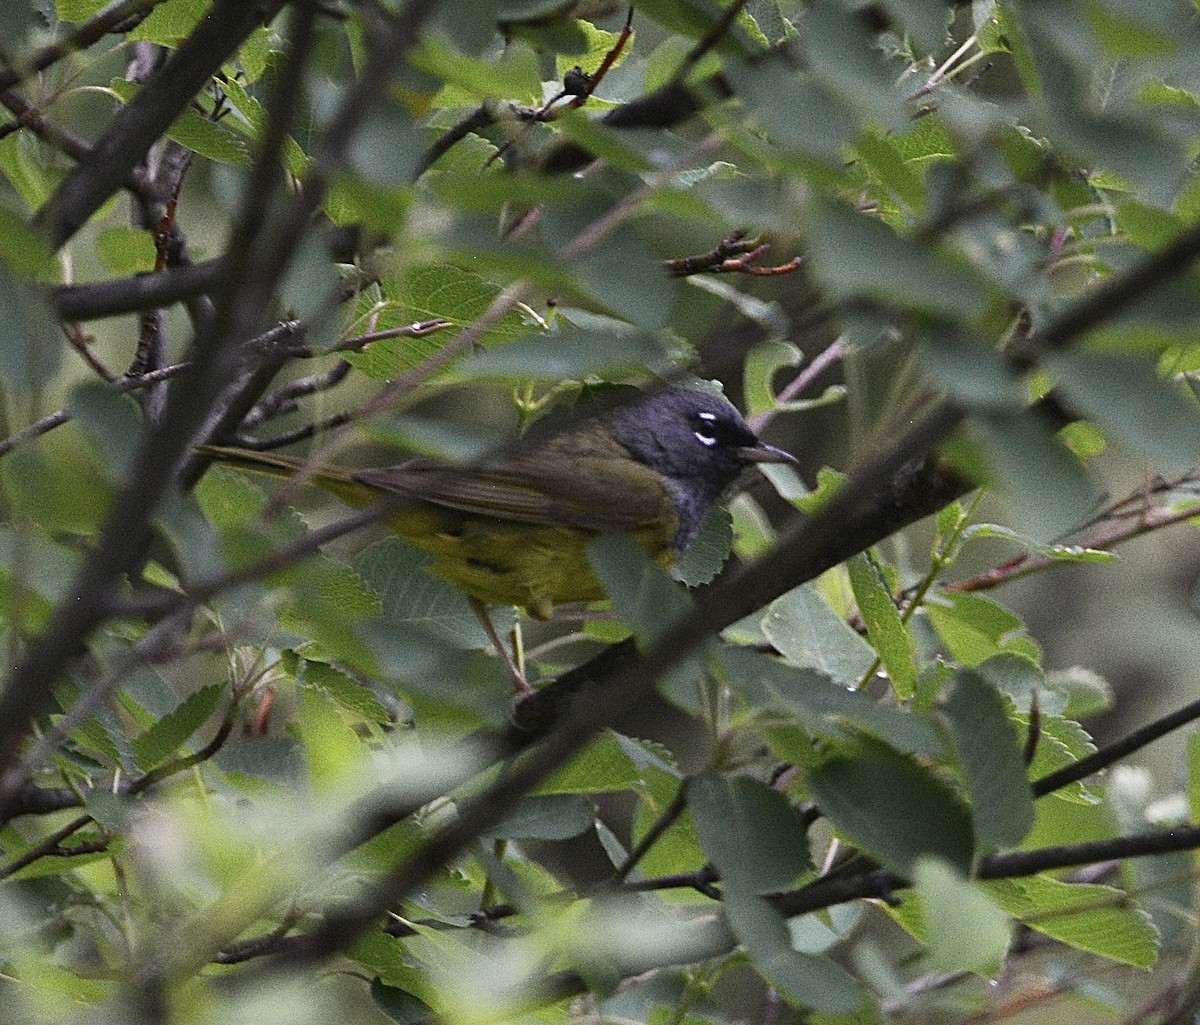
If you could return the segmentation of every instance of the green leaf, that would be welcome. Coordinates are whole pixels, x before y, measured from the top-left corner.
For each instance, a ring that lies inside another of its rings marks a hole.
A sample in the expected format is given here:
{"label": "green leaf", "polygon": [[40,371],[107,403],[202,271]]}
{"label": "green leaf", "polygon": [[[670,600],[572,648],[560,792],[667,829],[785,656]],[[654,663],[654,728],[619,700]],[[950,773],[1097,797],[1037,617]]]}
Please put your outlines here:
{"label": "green leaf", "polygon": [[792,474],[798,480],[791,467],[784,466],[764,466],[764,470],[780,492],[781,496],[790,501],[800,511],[810,515],[819,511],[847,479],[845,474],[825,465],[818,470],[816,487],[810,491],[803,487],[802,481],[798,490],[785,490],[780,487],[780,481],[785,478],[777,471],[785,471]]}
{"label": "green leaf", "polygon": [[368,547],[353,562],[354,569],[361,579],[379,598],[383,617],[392,628],[402,631],[417,626],[443,641],[467,648],[486,647],[490,642],[466,596],[455,587],[429,571],[434,558],[396,538],[387,538]]}
{"label": "green leaf", "polygon": [[634,630],[642,641],[649,644],[688,612],[692,604],[686,593],[649,556],[636,542],[624,535],[604,535],[588,544],[588,560],[615,606],[623,622]]}
{"label": "green leaf", "polygon": [[272,45],[274,37],[269,26],[263,25],[249,35],[239,50],[236,59],[236,63],[243,73],[241,76],[227,75],[222,82],[222,87],[226,88],[229,82],[236,77],[242,77],[246,82],[255,83],[263,76],[269,65],[272,55],[280,52],[278,42]]}
{"label": "green leaf", "polygon": [[647,368],[665,371],[670,367],[670,352],[663,339],[654,333],[637,331],[602,333],[567,326],[555,331],[539,333],[477,352],[463,359],[456,369],[456,376],[469,380],[478,379],[553,381],[590,378],[611,381],[624,379]]}
{"label": "green leaf", "polygon": [[110,4],[111,0],[55,0],[55,14],[58,19],[69,22],[81,22],[89,20]]}
{"label": "green leaf", "polygon": [[[378,294],[366,290],[360,298],[357,311],[361,330],[373,333],[440,318],[449,322],[451,328],[416,337],[399,337],[375,341],[360,351],[346,352],[345,358],[368,376],[379,379],[389,379],[424,362],[464,328],[480,319],[500,293],[501,288],[477,274],[449,265],[425,264],[383,279]],[[520,337],[537,329],[526,324],[519,313],[511,310],[479,337],[480,344]]]}
{"label": "green leaf", "polygon": [[971,864],[976,844],[968,810],[933,772],[881,743],[863,740],[856,745],[836,748],[808,774],[808,786],[820,808],[841,835],[876,858],[885,867],[909,877],[918,859],[927,855],[940,857],[966,874]]}
{"label": "green leaf", "polygon": [[507,838],[521,839],[564,840],[577,836],[592,829],[596,822],[596,811],[591,802],[582,796],[573,794],[555,794],[528,797],[519,802],[500,824],[482,834],[484,840]]}
{"label": "green leaf", "polygon": [[403,190],[411,184],[425,140],[407,107],[398,101],[370,106],[360,129],[350,138],[347,157],[347,169],[354,173],[370,186],[383,190]]}
{"label": "green leaf", "polygon": [[850,9],[839,5],[823,5],[808,11],[800,38],[801,48],[813,73],[829,91],[858,112],[861,120],[871,120],[893,131],[903,130],[911,119],[893,79],[885,64],[871,53],[875,42],[867,23]]}
{"label": "green leaf", "polygon": [[[579,283],[606,310],[649,332],[657,332],[665,327],[673,299],[673,286],[663,271],[658,255],[652,252],[653,237],[645,238],[632,226],[622,224],[601,244],[586,250],[574,263]],[[580,227],[586,231],[597,218],[605,216],[601,209],[573,211],[577,215],[562,225],[569,233],[563,241],[576,238],[577,218],[582,213],[586,218]],[[572,135],[581,136],[578,124],[571,124]],[[593,139],[587,138],[588,148],[597,149]]]}
{"label": "green leaf", "polygon": [[116,743],[111,732],[97,718],[93,718],[72,731],[71,738],[78,749],[96,758],[102,766],[112,769],[126,768],[127,759],[123,757],[121,748]]}
{"label": "green leaf", "polygon": [[99,232],[96,241],[96,251],[101,261],[110,272],[120,275],[129,275],[154,270],[157,255],[154,237],[151,231],[114,226]]}
{"label": "green leaf", "polygon": [[[414,198],[409,188],[387,188],[372,184],[359,175],[348,172],[335,176],[324,202],[324,209],[334,223],[339,226],[365,226],[388,235],[400,231],[405,223]],[[285,156],[290,163],[302,167],[308,162],[303,154],[285,146]],[[364,296],[372,290],[364,290]]]}
{"label": "green leaf", "polygon": [[971,800],[971,812],[976,833],[983,844],[993,847],[1010,847],[1019,843],[1029,831],[1034,822],[1034,805],[1017,732],[1010,721],[1005,703],[995,689],[974,673],[966,671],[957,674],[944,696],[942,706],[943,717],[955,748]]}
{"label": "green leaf", "polygon": [[799,366],[803,359],[802,351],[790,341],[769,341],[752,347],[743,361],[743,391],[745,398],[747,418],[776,409],[776,394],[773,385],[774,377],[779,370]]}
{"label": "green leaf", "polygon": [[110,833],[120,833],[128,827],[129,814],[136,808],[136,798],[127,794],[116,794],[99,787],[86,791],[84,805],[94,821]]}
{"label": "green leaf", "polygon": [[78,426],[87,432],[87,437],[102,458],[111,480],[115,482],[123,480],[134,463],[143,434],[144,424],[140,407],[130,396],[119,394],[110,387],[95,381],[86,381],[73,389],[69,398],[68,407]]}
{"label": "green leaf", "polygon": [[1047,426],[1035,418],[1020,412],[996,411],[976,416],[971,429],[983,448],[991,476],[1011,509],[1020,529],[1040,543],[1049,543],[1076,527],[1094,506],[1095,493],[1087,474],[1077,459],[1056,439]]}
{"label": "green leaf", "polygon": [[193,692],[175,709],[133,740],[132,746],[139,769],[145,771],[155,768],[171,757],[188,738],[209,719],[228,689],[224,683],[214,683]]}
{"label": "green leaf", "polygon": [[240,167],[249,167],[252,161],[251,149],[244,137],[219,121],[215,121],[196,110],[189,108],[165,132],[169,138],[199,155],[219,163]]}
{"label": "green leaf", "polygon": [[1043,713],[1058,714],[1062,712],[1064,703],[1053,697],[1047,699],[1044,673],[1036,662],[1023,654],[1004,652],[988,658],[974,667],[974,673],[1002,696],[1007,697],[1019,711],[1027,712],[1036,700]]}
{"label": "green leaf", "polygon": [[926,203],[924,184],[919,174],[902,156],[896,144],[888,137],[877,131],[868,131],[859,138],[854,147],[859,158],[864,161],[876,182],[912,214],[919,214],[924,211]]}
{"label": "green leaf", "polygon": [[1008,915],[991,900],[983,887],[966,879],[950,865],[936,858],[922,858],[915,864],[914,881],[924,922],[930,964],[935,970],[948,972],[965,971],[991,976],[998,971],[1008,947],[1011,929]]}
{"label": "green leaf", "polygon": [[[639,11],[673,33],[700,39],[710,32],[721,12],[715,3],[710,3],[703,0],[645,0],[636,6]],[[741,52],[736,32],[733,37],[719,40],[719,47]]]}
{"label": "green leaf", "polygon": [[844,205],[818,199],[809,209],[813,274],[834,298],[850,301],[866,297],[903,308],[923,310],[956,322],[982,315],[988,301],[988,289],[972,271],[944,260],[929,246],[895,233],[878,219],[856,212]]}
{"label": "green leaf", "polygon": [[722,907],[731,927],[759,972],[786,999],[797,1006],[833,1012],[850,1013],[862,1004],[864,997],[860,984],[847,972],[828,958],[799,953],[792,948],[790,931],[784,918],[763,900],[750,892],[735,886],[727,887]]}
{"label": "green leaf", "polygon": [[455,50],[435,34],[425,33],[407,57],[413,66],[448,84],[452,84],[474,97],[504,99],[525,103],[535,103],[541,99],[541,78],[536,57],[529,48],[514,47],[498,60],[486,60],[467,56]]}
{"label": "green leaf", "polygon": [[1200,820],[1200,733],[1192,732],[1187,735],[1186,749],[1187,784],[1186,790],[1192,821]]}
{"label": "green leaf", "polygon": [[[931,165],[959,158],[958,147],[944,120],[940,117],[937,110],[929,110],[927,114],[916,119],[901,131],[893,133],[887,137],[903,161],[912,169],[919,170]],[[923,7],[932,5],[919,4]]]}
{"label": "green leaf", "polygon": [[[80,554],[71,548],[33,535],[22,534],[5,525],[0,525],[0,580],[4,580],[0,592],[0,618],[9,618],[14,613],[10,603],[34,594],[44,599],[48,606],[61,600],[67,595],[79,565]],[[6,482],[10,456],[2,465]]]}
{"label": "green leaf", "polygon": [[335,706],[323,693],[312,688],[300,688],[297,692],[299,705],[287,725],[288,732],[298,741],[305,755],[311,784],[320,790],[336,790],[357,778],[366,752],[363,741],[349,723],[337,713]]}
{"label": "green leaf", "polygon": [[1119,561],[1120,556],[1108,551],[1065,544],[1044,544],[1018,531],[1003,525],[987,523],[971,525],[962,531],[961,537],[963,542],[984,538],[995,538],[1008,540],[1031,552],[1062,562],[1103,563]]}
{"label": "green leaf", "polygon": [[[166,134],[169,138],[195,153],[217,162],[237,166],[249,166],[252,158],[250,146],[244,137],[220,121],[216,121],[190,106],[168,128]],[[122,79],[113,79],[110,83],[110,88],[123,102],[128,103],[138,92],[140,88],[138,84]]]}
{"label": "green leaf", "polygon": [[29,134],[20,132],[11,134],[0,140],[0,168],[31,211],[39,210],[49,198],[62,176],[40,159]]}
{"label": "green leaf", "polygon": [[252,94],[236,79],[230,78],[222,83],[222,90],[226,101],[244,121],[243,132],[252,138],[258,138],[267,123],[267,115],[258,99]]}
{"label": "green leaf", "polygon": [[729,510],[733,540],[733,549],[740,558],[749,562],[765,557],[770,553],[775,542],[775,532],[773,526],[760,505],[744,492],[735,496],[729,504]]}
{"label": "green leaf", "polygon": [[[100,527],[112,493],[111,484],[97,463],[91,447],[71,430],[59,437],[48,437],[33,445],[17,448],[0,461],[0,478],[12,509],[27,517],[43,531],[88,536]],[[29,581],[36,593],[45,593],[40,580],[34,574]]]}
{"label": "green leaf", "polygon": [[995,348],[944,330],[932,330],[921,351],[922,362],[938,385],[970,408],[1012,408],[1023,403],[1022,387],[1015,379],[1002,354]]}
{"label": "green leaf", "polygon": [[975,666],[1002,652],[1023,655],[1034,660],[1040,659],[1040,651],[1035,643],[1024,634],[1024,622],[989,598],[968,592],[936,592],[927,603],[923,610],[956,661],[968,666]]}
{"label": "green leaf", "polygon": [[735,64],[724,71],[748,115],[776,146],[831,167],[840,167],[844,159],[845,148],[857,135],[860,125],[848,105],[809,75],[797,74],[782,76],[770,73],[767,68]]}
{"label": "green leaf", "polygon": [[782,794],[747,776],[726,776],[710,770],[687,783],[687,800],[706,852],[726,883],[746,892],[763,893],[785,890],[795,884],[799,876],[812,867],[804,828],[795,811]]}
{"label": "green leaf", "polygon": [[992,881],[984,884],[985,889],[1001,907],[1033,929],[1066,944],[1122,963],[1144,968],[1154,966],[1158,956],[1158,931],[1145,911],[1131,904],[1129,895],[1117,888],[1095,884],[1068,883],[1042,875],[1017,879]]}
{"label": "green leaf", "polygon": [[1152,29],[1146,21],[1136,16],[1124,16],[1100,3],[1089,11],[1089,21],[1092,29],[1107,53],[1115,57],[1133,58],[1168,55],[1175,52],[1179,44],[1171,35]]}
{"label": "green leaf", "polygon": [[857,685],[875,661],[875,652],[832,608],[812,585],[802,585],[770,603],[761,622],[762,629],[773,645],[794,665],[816,669],[835,681],[849,685]]}
{"label": "green leaf", "polygon": [[1071,720],[1080,720],[1100,714],[1112,708],[1114,701],[1113,689],[1107,681],[1094,671],[1080,666],[1072,666],[1064,669],[1047,672],[1044,682],[1045,688],[1052,693],[1063,695],[1067,698],[1062,714]]}
{"label": "green leaf", "polygon": [[372,666],[364,644],[353,628],[356,624],[379,617],[381,604],[376,594],[354,568],[324,555],[309,560],[289,571],[287,581],[292,600],[280,608],[279,621],[281,625],[317,642],[325,652],[359,667]]}
{"label": "green leaf", "polygon": [[151,11],[149,15],[126,35],[126,42],[149,42],[170,47],[178,46],[194,29],[211,8],[211,0],[166,0]]}
{"label": "green leaf", "polygon": [[[1033,761],[1028,770],[1029,778],[1035,781],[1074,763],[1095,751],[1090,735],[1077,723],[1061,716],[1042,714],[1040,721],[1038,739]],[[1054,792],[1054,797],[1067,802],[1091,804],[1097,800],[1089,792],[1082,782],[1076,782]]]}
{"label": "green leaf", "polygon": [[[561,52],[556,55],[556,69],[560,79],[575,66],[580,66],[585,73],[593,75],[616,45],[620,33],[603,30],[580,18],[576,24],[586,42],[586,48],[567,52]],[[637,34],[633,33],[626,42],[622,51],[610,66],[610,71],[621,65],[632,50]]]}
{"label": "green leaf", "polygon": [[307,776],[304,754],[299,744],[291,737],[260,737],[222,748],[212,761],[240,790],[254,794],[269,792],[274,788],[284,791],[295,791],[305,784]]}
{"label": "green leaf", "polygon": [[1063,352],[1047,359],[1046,364],[1056,376],[1069,404],[1097,423],[1113,439],[1138,454],[1176,466],[1190,466],[1200,458],[1200,409],[1194,400],[1187,400],[1170,384],[1158,376],[1153,358],[1084,352]]}
{"label": "green leaf", "polygon": [[[47,249],[43,238],[39,235],[22,219],[5,207],[0,207],[0,258],[3,262],[0,272],[6,274],[11,271],[24,276],[45,280],[52,277],[57,271],[57,264]],[[6,319],[12,320],[28,307],[29,300],[19,300]],[[29,346],[33,342],[29,340],[25,343]]]}
{"label": "green leaf", "polygon": [[948,752],[943,738],[927,716],[881,705],[863,692],[849,690],[811,668],[797,668],[778,659],[742,649],[726,647],[719,650],[720,664],[727,684],[740,690],[754,708],[783,711],[798,717],[805,729],[835,741],[863,733],[878,738],[898,750],[928,758],[944,758]]}
{"label": "green leaf", "polygon": [[387,1018],[402,1025],[417,1025],[432,1020],[435,1016],[434,1011],[418,997],[411,993],[393,986],[387,985],[376,978],[371,981],[370,992],[372,1000],[376,1006]]}
{"label": "green leaf", "polygon": [[622,791],[634,788],[641,780],[641,774],[618,738],[610,732],[606,732],[580,751],[562,768],[552,775],[538,787],[538,794],[591,794]]}
{"label": "green leaf", "polygon": [[709,583],[715,578],[729,557],[733,543],[733,533],[732,518],[728,510],[721,506],[714,506],[705,518],[699,533],[685,552],[671,567],[671,577],[691,588]]}
{"label": "green leaf", "polygon": [[343,708],[362,717],[365,721],[381,726],[390,725],[392,718],[377,696],[367,687],[349,675],[325,663],[300,659],[296,677],[301,684],[317,688]]}
{"label": "green leaf", "polygon": [[898,698],[905,701],[914,695],[916,687],[915,644],[884,581],[880,568],[872,556],[864,553],[850,559],[846,565],[855,600],[866,624],[869,638],[887,671]]}
{"label": "green leaf", "polygon": [[1180,217],[1159,208],[1125,197],[1117,204],[1116,219],[1118,226],[1131,242],[1143,248],[1151,250],[1160,249],[1172,241],[1184,230],[1185,224]]}
{"label": "green leaf", "polygon": [[[658,838],[643,857],[634,871],[644,878],[700,870],[708,861],[695,820],[686,807]],[[650,829],[660,824],[661,816],[678,795],[682,783],[676,774],[650,766],[645,772],[645,784],[640,789],[640,796],[631,834],[632,843],[639,844],[645,839]],[[689,893],[663,893],[664,897],[678,903],[701,903],[701,895],[693,891]]]}

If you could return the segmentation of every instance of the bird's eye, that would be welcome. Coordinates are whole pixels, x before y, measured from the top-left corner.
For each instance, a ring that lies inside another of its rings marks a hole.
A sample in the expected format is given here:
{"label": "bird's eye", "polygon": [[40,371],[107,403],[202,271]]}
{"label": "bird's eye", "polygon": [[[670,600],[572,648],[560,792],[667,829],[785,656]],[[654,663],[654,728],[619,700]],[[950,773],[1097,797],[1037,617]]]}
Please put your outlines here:
{"label": "bird's eye", "polygon": [[695,415],[692,423],[694,436],[701,444],[707,447],[714,447],[718,443],[716,418],[715,414],[708,412],[700,412]]}

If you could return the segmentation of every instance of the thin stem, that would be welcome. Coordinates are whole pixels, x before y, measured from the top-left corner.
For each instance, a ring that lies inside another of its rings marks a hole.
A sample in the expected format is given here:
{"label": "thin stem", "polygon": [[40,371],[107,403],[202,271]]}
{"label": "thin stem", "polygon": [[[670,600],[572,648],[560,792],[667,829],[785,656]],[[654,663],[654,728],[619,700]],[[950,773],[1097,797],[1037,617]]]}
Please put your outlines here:
{"label": "thin stem", "polygon": [[1123,758],[1171,732],[1200,718],[1200,700],[1192,702],[1133,731],[1111,744],[1105,746],[1077,761],[1039,779],[1032,784],[1034,797],[1044,796],[1116,763]]}

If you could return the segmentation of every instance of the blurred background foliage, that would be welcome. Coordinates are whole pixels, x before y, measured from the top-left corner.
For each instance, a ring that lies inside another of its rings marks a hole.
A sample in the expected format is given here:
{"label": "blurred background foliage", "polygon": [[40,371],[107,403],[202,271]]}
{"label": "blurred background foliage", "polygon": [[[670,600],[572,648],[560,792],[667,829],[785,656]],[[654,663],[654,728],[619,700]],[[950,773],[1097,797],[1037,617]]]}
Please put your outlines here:
{"label": "blurred background foliage", "polygon": [[[0,387],[0,614],[8,675],[0,699],[0,981],[6,1019],[104,1022],[315,1021],[974,1022],[1189,1022],[1198,1007],[1195,880],[1200,744],[1190,731],[1200,651],[1195,615],[1200,289],[1200,16],[1190,0],[1133,5],[1107,0],[719,0],[119,0],[27,0],[0,13]],[[362,465],[417,455],[473,461],[593,388],[712,381],[801,466],[755,470],[671,578],[618,539],[592,552],[612,601],[559,610],[548,623],[492,609],[540,692],[521,703],[464,596],[426,571],[428,558],[314,491],[204,466],[192,446],[224,443]],[[1169,739],[1145,751],[1135,728],[1155,721]]]}

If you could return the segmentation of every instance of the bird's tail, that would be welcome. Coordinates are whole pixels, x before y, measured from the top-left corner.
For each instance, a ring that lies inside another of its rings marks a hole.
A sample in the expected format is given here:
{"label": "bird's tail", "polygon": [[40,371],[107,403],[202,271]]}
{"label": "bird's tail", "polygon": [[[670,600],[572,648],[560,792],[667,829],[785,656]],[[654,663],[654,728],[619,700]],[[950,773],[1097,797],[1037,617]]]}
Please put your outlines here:
{"label": "bird's tail", "polygon": [[313,464],[303,460],[236,447],[202,445],[196,447],[196,452],[217,462],[238,469],[290,480],[295,479],[315,485],[332,494],[351,506],[362,507],[370,504],[375,496],[375,490],[357,478],[355,471],[334,465]]}

